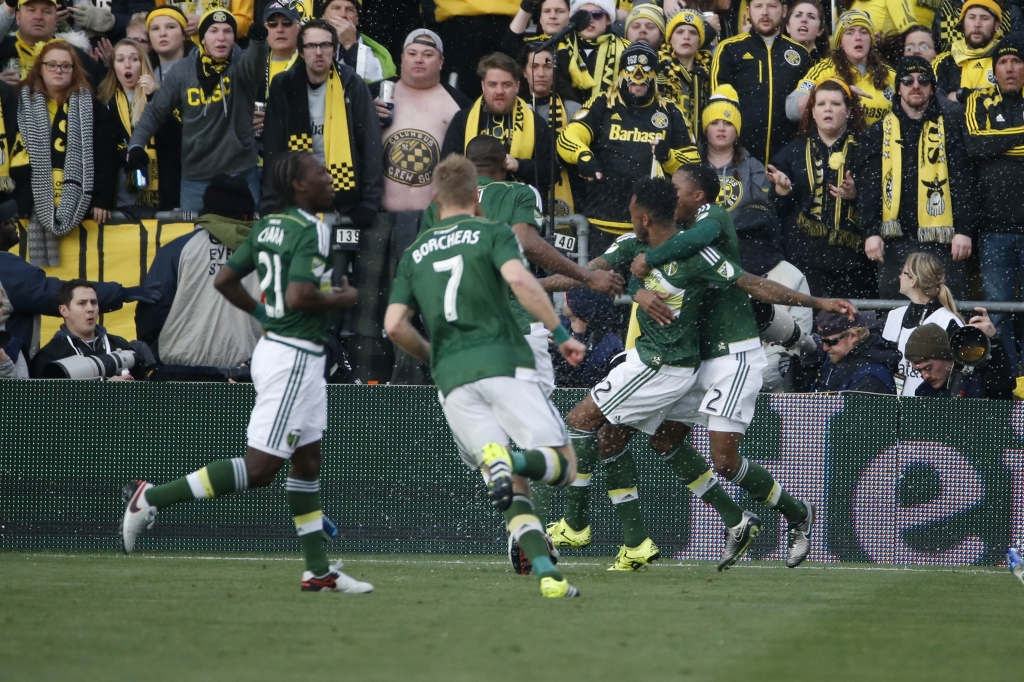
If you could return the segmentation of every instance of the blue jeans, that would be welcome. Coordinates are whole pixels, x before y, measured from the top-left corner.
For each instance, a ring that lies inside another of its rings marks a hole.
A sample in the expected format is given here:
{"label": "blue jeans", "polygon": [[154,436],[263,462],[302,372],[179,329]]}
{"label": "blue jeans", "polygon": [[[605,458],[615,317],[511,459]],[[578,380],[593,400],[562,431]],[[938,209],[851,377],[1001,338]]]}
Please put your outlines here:
{"label": "blue jeans", "polygon": [[[181,179],[180,209],[198,215],[203,212],[203,196],[210,181],[194,181]],[[259,207],[261,195],[259,170],[256,166],[241,174],[247,182],[254,201],[257,213]]]}
{"label": "blue jeans", "polygon": [[[1024,234],[982,232],[980,236],[979,245],[980,268],[982,279],[985,301],[1016,301],[1018,284],[1024,284]],[[1018,354],[1012,315],[1007,313],[994,313],[990,315],[998,332],[1003,339],[1013,368],[1014,374],[1018,374]]]}

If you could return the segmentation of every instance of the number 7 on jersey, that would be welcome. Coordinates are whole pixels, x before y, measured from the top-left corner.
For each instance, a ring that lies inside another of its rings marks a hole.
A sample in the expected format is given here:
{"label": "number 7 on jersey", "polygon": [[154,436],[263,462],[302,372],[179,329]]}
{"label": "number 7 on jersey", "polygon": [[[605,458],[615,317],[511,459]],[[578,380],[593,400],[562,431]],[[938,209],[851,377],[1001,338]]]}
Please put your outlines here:
{"label": "number 7 on jersey", "polygon": [[444,302],[444,313],[446,321],[451,322],[458,320],[457,303],[458,289],[464,269],[464,262],[461,254],[454,257],[433,263],[434,272],[450,272],[451,274],[445,289]]}

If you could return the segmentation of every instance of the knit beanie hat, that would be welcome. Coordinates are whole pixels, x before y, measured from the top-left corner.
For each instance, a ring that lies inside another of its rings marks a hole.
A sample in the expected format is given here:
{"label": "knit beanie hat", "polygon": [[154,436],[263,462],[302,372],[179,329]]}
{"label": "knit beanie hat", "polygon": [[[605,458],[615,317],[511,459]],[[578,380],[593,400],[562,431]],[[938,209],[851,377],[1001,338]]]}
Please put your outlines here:
{"label": "knit beanie hat", "polygon": [[624,26],[627,31],[632,22],[638,19],[643,18],[651,20],[664,35],[666,28],[664,15],[662,11],[658,6],[651,4],[636,4],[626,18]]}
{"label": "knit beanie hat", "polygon": [[705,131],[715,120],[723,120],[733,125],[736,129],[738,136],[741,132],[741,115],[738,103],[738,96],[735,89],[729,85],[723,84],[716,89],[709,99],[702,113],[701,125]]}
{"label": "knit beanie hat", "polygon": [[230,25],[237,37],[237,22],[234,16],[229,12],[220,8],[210,10],[203,14],[200,20],[197,33],[201,42],[206,33],[213,24],[220,23],[225,23]]}
{"label": "knit beanie hat", "polygon": [[867,29],[871,37],[871,43],[874,44],[874,36],[875,30],[870,17],[867,13],[859,10],[849,10],[841,15],[836,25],[835,32],[832,39],[832,47],[835,48],[839,47],[843,36],[847,31],[856,26],[860,26]]}
{"label": "knit beanie hat", "polygon": [[993,66],[1004,56],[1008,56],[1012,55],[1024,60],[1024,36],[1020,33],[1014,32],[1006,35],[1000,40],[992,57]]}
{"label": "knit beanie hat", "polygon": [[999,3],[995,0],[965,0],[959,15],[958,23],[962,25],[965,16],[968,10],[973,7],[980,7],[990,12],[996,18],[996,26],[998,27],[1002,18],[1002,11]]}
{"label": "knit beanie hat", "polygon": [[699,40],[698,46],[703,46],[706,36],[705,22],[700,13],[690,9],[683,9],[675,14],[669,21],[665,30],[666,43],[679,25],[690,25],[697,29]]}
{"label": "knit beanie hat", "polygon": [[934,72],[931,63],[926,59],[918,55],[904,56],[899,60],[896,70],[896,79],[898,83],[903,77],[913,74],[921,74],[929,76],[934,80]]}
{"label": "knit beanie hat", "polygon": [[945,329],[935,323],[930,323],[918,327],[911,334],[905,346],[904,356],[913,363],[930,359],[953,360],[952,352],[950,348],[948,335]]}

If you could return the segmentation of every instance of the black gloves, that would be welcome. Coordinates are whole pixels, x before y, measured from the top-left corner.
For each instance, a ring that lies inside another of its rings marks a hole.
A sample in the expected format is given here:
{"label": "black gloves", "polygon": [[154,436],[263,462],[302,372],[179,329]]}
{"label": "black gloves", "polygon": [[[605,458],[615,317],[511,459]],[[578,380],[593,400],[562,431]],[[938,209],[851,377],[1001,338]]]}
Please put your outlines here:
{"label": "black gloves", "polygon": [[[535,11],[540,3],[536,0],[522,0],[520,7],[525,13],[531,14]],[[15,4],[16,7],[17,0],[14,0]],[[10,4],[10,0],[5,0]]]}
{"label": "black gloves", "polygon": [[145,285],[125,288],[125,302],[138,302],[146,304],[154,304],[160,301],[163,296],[159,290],[160,282]]}
{"label": "black gloves", "polygon": [[362,230],[370,228],[377,216],[377,212],[365,206],[357,206],[348,213],[348,217],[352,220],[355,228]]}
{"label": "black gloves", "polygon": [[143,147],[137,145],[129,148],[127,155],[127,166],[129,169],[136,170],[149,167],[150,160],[149,156]]}
{"label": "black gloves", "polygon": [[580,175],[587,178],[595,177],[599,173],[603,171],[601,166],[592,153],[585,153],[579,157],[577,165],[577,170]]}
{"label": "black gloves", "polygon": [[660,140],[655,147],[655,157],[659,163],[665,163],[669,160],[671,152],[670,143],[665,140]]}
{"label": "black gloves", "polygon": [[261,42],[265,41],[268,35],[268,30],[262,21],[254,21],[250,26],[248,32],[248,38],[252,41]]}

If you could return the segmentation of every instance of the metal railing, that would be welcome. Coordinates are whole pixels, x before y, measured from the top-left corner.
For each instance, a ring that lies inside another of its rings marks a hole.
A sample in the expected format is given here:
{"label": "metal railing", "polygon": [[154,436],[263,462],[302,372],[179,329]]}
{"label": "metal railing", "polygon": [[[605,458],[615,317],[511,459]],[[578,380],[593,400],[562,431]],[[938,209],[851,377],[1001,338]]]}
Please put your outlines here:
{"label": "metal railing", "polygon": [[[973,312],[975,307],[983,307],[990,313],[1019,313],[1024,312],[1024,303],[1018,302],[972,301],[958,301],[957,306],[959,311]],[[868,299],[850,299],[850,302],[860,310],[890,310],[909,305],[908,299],[896,300]]]}

